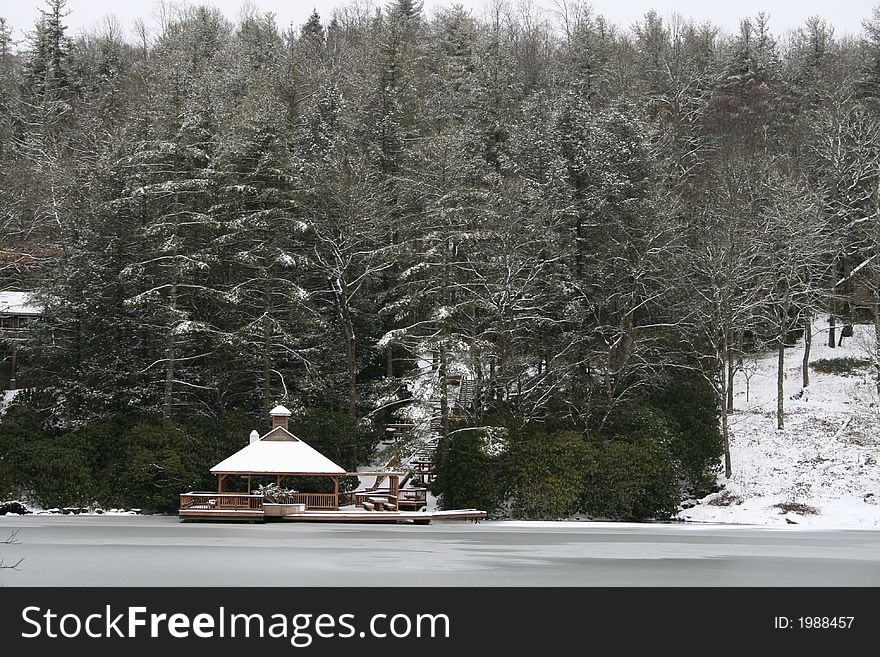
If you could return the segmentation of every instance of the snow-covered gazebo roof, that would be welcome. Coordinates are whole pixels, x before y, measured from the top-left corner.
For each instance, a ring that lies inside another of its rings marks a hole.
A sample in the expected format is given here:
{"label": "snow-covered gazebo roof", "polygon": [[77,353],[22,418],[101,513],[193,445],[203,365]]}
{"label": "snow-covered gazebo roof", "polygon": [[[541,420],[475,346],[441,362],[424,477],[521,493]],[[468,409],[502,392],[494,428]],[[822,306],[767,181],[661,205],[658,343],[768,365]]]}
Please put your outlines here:
{"label": "snow-covered gazebo roof", "polygon": [[273,420],[279,420],[274,428],[269,432],[211,468],[211,473],[218,475],[295,475],[308,476],[312,475],[335,476],[343,475],[347,471],[304,442],[288,430],[285,425],[290,412],[285,407],[276,407],[271,413]]}

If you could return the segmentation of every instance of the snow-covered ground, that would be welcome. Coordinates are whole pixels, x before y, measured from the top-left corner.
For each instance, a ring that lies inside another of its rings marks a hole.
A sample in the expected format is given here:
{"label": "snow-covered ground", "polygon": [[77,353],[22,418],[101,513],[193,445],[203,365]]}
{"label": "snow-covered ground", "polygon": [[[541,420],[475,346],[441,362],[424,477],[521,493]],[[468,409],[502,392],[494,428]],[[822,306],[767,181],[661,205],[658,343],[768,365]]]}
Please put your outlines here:
{"label": "snow-covered ground", "polygon": [[[813,526],[880,527],[880,399],[869,367],[847,375],[824,374],[810,368],[810,387],[800,396],[803,343],[786,353],[785,389],[786,429],[776,430],[776,353],[766,353],[745,362],[750,375],[748,401],[746,397],[746,379],[741,372],[735,380],[735,411],[731,419],[731,447],[733,474],[731,480],[721,479],[724,491],[709,496],[694,507],[680,512],[679,518],[690,521],[772,525],[794,523]],[[832,349],[827,346],[828,322],[816,323],[810,361],[831,358],[868,358],[874,346],[873,325],[856,325],[854,337],[844,339],[842,347]],[[815,508],[816,512],[784,511],[774,505],[791,503]]]}
{"label": "snow-covered ground", "polygon": [[4,413],[6,409],[20,391],[18,390],[7,390],[5,391],[0,391],[0,416]]}

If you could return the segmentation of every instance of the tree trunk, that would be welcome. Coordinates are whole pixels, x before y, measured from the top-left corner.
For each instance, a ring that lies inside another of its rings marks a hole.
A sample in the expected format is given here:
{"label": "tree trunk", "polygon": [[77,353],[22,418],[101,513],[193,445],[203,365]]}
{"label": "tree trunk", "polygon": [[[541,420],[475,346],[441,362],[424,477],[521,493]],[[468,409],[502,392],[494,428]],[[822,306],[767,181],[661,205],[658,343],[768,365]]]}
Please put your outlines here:
{"label": "tree trunk", "polygon": [[809,363],[812,339],[812,314],[808,309],[805,314],[804,335],[804,353],[802,367],[802,386],[805,390],[810,385],[809,374]]}
{"label": "tree trunk", "polygon": [[725,476],[729,480],[732,476],[732,466],[730,448],[728,415],[725,407],[722,412],[722,432],[724,448]]}
{"label": "tree trunk", "polygon": [[729,385],[726,374],[726,356],[728,352],[728,340],[726,332],[723,332],[721,350],[718,356],[718,363],[720,366],[721,388],[719,398],[721,410],[723,444],[725,465],[725,477],[729,480],[732,476],[732,462],[730,449],[729,430],[728,413],[726,401],[727,397],[727,388]]}
{"label": "tree trunk", "polygon": [[785,328],[783,325],[778,341],[777,385],[777,427],[780,431],[784,429],[784,367],[785,345]]}
{"label": "tree trunk", "polygon": [[836,334],[836,320],[835,315],[834,300],[830,303],[832,304],[831,311],[829,317],[829,330],[828,345],[830,348],[834,348],[837,346],[835,332]]}
{"label": "tree trunk", "polygon": [[477,349],[474,355],[474,369],[475,373],[474,392],[474,398],[473,402],[474,408],[482,417],[483,405],[483,392],[484,378],[481,351]]}
{"label": "tree trunk", "polygon": [[473,393],[470,401],[473,411],[480,413],[481,409],[479,404],[480,396],[479,388],[481,381],[481,375],[480,370],[481,366],[479,349],[472,343],[469,348],[469,360],[474,374],[473,383]]}
{"label": "tree trunk", "polygon": [[348,398],[348,414],[355,419],[357,415],[357,355],[356,336],[346,293],[346,286],[340,277],[331,283],[335,293],[337,310],[341,325],[346,353],[346,366],[348,382],[347,386]]}
{"label": "tree trunk", "polygon": [[346,358],[348,378],[348,412],[351,417],[356,417],[357,413],[357,363],[356,340],[351,323],[351,319],[346,307],[343,324],[344,339],[346,347]]}
{"label": "tree trunk", "polygon": [[494,353],[489,356],[489,371],[488,394],[487,398],[490,405],[494,406],[496,399],[495,387],[496,385],[496,357]]}
{"label": "tree trunk", "polygon": [[733,384],[735,376],[736,370],[734,359],[734,354],[732,349],[728,350],[727,377],[728,384],[727,385],[726,403],[728,412],[734,412],[734,388]]}
{"label": "tree trunk", "polygon": [[440,403],[441,423],[439,447],[440,451],[440,461],[444,463],[449,444],[449,415],[448,382],[447,368],[448,362],[448,355],[445,346],[441,346],[439,356],[439,369],[438,374],[440,389]]}
{"label": "tree trunk", "polygon": [[173,391],[173,382],[175,374],[176,346],[174,318],[176,314],[177,296],[177,285],[175,281],[171,288],[171,301],[172,321],[168,332],[166,344],[166,373],[164,389],[163,408],[163,417],[170,418],[172,413]]}
{"label": "tree trunk", "polygon": [[737,364],[741,372],[744,368],[744,355],[745,351],[744,346],[744,331],[740,330],[737,335]]}
{"label": "tree trunk", "polygon": [[852,260],[849,255],[845,255],[843,259],[843,277],[844,281],[841,292],[843,297],[840,306],[843,323],[838,340],[838,346],[841,346],[844,338],[852,337],[854,332],[852,321],[852,307],[851,303],[852,293]]}
{"label": "tree trunk", "polygon": [[263,381],[263,409],[267,411],[273,407],[273,401],[271,395],[271,357],[270,353],[271,349],[271,332],[267,324],[264,328],[263,339],[262,377]]}
{"label": "tree trunk", "polygon": [[263,400],[264,410],[267,411],[273,407],[271,395],[271,383],[270,379],[271,373],[271,309],[272,288],[270,279],[267,276],[264,282],[264,309],[266,321],[264,322],[263,335],[263,364],[263,370],[262,374],[263,384]]}
{"label": "tree trunk", "polygon": [[875,340],[875,353],[876,383],[878,394],[880,394],[880,305],[875,305],[874,310]]}

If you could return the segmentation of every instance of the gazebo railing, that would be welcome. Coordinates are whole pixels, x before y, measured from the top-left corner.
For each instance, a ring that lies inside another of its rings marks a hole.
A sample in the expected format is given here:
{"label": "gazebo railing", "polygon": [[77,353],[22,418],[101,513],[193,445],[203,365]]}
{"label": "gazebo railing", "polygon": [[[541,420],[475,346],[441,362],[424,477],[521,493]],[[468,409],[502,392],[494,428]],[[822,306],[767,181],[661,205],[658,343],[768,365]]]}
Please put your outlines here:
{"label": "gazebo railing", "polygon": [[304,504],[307,510],[334,510],[338,509],[337,496],[332,493],[299,493],[299,492],[284,496],[283,503],[290,504]]}
{"label": "gazebo railing", "polygon": [[[180,495],[180,510],[185,511],[207,510],[224,511],[263,511],[263,504],[269,502],[261,495],[254,495],[243,493],[220,493],[191,492]],[[332,493],[295,493],[279,498],[278,503],[291,504],[304,504],[307,510],[338,510],[337,496]]]}
{"label": "gazebo railing", "polygon": [[187,510],[247,511],[263,511],[263,496],[237,493],[213,493],[191,492],[180,495],[180,510]]}

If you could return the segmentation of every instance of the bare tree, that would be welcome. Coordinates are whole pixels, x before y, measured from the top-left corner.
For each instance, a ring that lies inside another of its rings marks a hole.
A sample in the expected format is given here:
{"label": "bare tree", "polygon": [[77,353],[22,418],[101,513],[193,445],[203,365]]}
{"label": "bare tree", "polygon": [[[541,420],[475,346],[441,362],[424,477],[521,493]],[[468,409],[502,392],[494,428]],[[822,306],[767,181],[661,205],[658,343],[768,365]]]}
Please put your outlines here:
{"label": "bare tree", "polygon": [[763,215],[765,256],[762,260],[765,267],[767,298],[762,314],[767,324],[774,328],[777,353],[777,429],[784,429],[784,407],[785,351],[791,329],[804,325],[806,341],[810,340],[810,331],[807,327],[822,298],[828,268],[822,237],[825,232],[822,222],[821,204],[817,195],[811,192],[806,180],[778,165],[767,180],[768,192],[768,203]]}
{"label": "bare tree", "polygon": [[693,220],[684,261],[682,287],[688,292],[684,310],[687,314],[686,323],[691,328],[685,339],[701,363],[701,371],[715,389],[720,407],[725,459],[725,476],[730,478],[733,472],[730,451],[728,398],[732,391],[734,370],[730,367],[731,353],[740,334],[752,330],[766,294],[759,283],[764,247],[758,209],[759,193],[757,188],[760,177],[751,160],[735,156],[723,161],[715,175],[713,197],[707,200],[705,209]]}
{"label": "bare tree", "polygon": [[[6,564],[2,558],[0,558],[0,570],[8,569],[11,570],[18,570],[25,559],[21,558],[13,564]],[[13,531],[6,539],[0,542],[3,545],[14,545],[19,544],[17,537],[17,531]]]}

